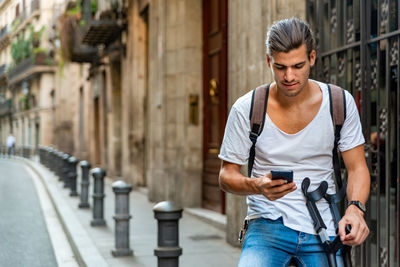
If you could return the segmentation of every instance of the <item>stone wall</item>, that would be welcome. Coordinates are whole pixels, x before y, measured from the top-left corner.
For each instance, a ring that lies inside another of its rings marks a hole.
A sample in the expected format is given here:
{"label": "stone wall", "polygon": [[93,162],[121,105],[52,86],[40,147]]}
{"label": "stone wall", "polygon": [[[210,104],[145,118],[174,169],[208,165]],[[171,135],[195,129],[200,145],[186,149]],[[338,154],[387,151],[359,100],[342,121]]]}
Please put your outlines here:
{"label": "stone wall", "polygon": [[46,146],[54,144],[53,142],[54,138],[54,132],[52,131],[54,123],[54,113],[53,113],[51,97],[50,92],[55,88],[54,81],[55,83],[54,77],[55,78],[53,73],[45,73],[41,75],[41,79],[37,82],[40,89],[39,94],[40,112],[39,110],[40,124],[40,138],[39,143]]}
{"label": "stone wall", "polygon": [[168,199],[187,206],[199,206],[201,202],[202,140],[202,122],[198,125],[189,125],[189,94],[202,95],[202,1],[192,0],[186,1],[170,0],[167,5],[164,1],[152,1],[150,6],[149,53],[150,57],[149,90],[149,96],[147,120],[149,121],[148,133],[149,141],[146,147],[148,152],[147,159],[147,172],[150,200],[157,201]]}
{"label": "stone wall", "polygon": [[121,90],[122,98],[121,102],[122,106],[121,113],[122,111],[122,174],[124,178],[135,185],[142,186],[146,185],[145,170],[145,148],[146,140],[145,136],[147,121],[145,117],[148,80],[147,69],[147,25],[144,19],[140,14],[138,1],[131,1],[128,10],[128,30],[126,36],[126,56],[122,62],[122,86]]}
{"label": "stone wall", "polygon": [[[57,72],[56,81],[56,85],[54,88],[55,116],[51,129],[54,131],[54,139],[53,144],[62,151],[67,153],[76,155],[78,151],[76,142],[77,138],[76,133],[76,126],[75,122],[77,117],[79,101],[77,92],[78,92],[82,82],[83,77],[82,70],[83,66],[75,63],[65,63],[64,67]],[[51,100],[50,92],[43,92],[42,99],[47,101]],[[52,106],[51,102],[45,105]]]}

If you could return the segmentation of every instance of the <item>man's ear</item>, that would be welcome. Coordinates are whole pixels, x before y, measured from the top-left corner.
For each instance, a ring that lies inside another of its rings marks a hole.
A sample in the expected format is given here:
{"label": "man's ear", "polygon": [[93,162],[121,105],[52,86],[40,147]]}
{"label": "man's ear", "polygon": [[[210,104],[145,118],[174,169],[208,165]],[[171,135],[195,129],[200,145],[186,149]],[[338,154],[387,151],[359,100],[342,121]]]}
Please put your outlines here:
{"label": "man's ear", "polygon": [[267,63],[268,67],[272,67],[270,66],[271,62],[271,59],[269,55],[267,54],[266,53]]}
{"label": "man's ear", "polygon": [[314,66],[316,58],[316,51],[314,50],[312,50],[309,55],[310,65],[311,67]]}

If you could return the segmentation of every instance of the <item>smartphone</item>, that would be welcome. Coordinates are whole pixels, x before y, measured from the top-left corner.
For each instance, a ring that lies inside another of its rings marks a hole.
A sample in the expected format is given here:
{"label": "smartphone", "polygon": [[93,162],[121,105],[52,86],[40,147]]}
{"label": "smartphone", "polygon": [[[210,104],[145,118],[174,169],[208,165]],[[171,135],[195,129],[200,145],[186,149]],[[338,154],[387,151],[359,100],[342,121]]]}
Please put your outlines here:
{"label": "smartphone", "polygon": [[293,171],[291,170],[284,170],[278,169],[280,170],[271,170],[271,178],[272,180],[281,179],[285,180],[287,184],[288,183],[293,182]]}

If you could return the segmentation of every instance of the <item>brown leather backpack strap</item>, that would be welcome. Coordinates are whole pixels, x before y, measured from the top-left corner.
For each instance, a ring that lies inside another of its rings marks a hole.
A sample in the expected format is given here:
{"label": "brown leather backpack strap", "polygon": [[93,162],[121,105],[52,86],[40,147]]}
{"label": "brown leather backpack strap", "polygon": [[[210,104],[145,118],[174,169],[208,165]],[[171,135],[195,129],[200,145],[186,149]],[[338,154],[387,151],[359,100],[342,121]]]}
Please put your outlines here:
{"label": "brown leather backpack strap", "polygon": [[269,84],[260,86],[253,90],[250,113],[249,115],[250,123],[250,128],[251,132],[249,137],[252,142],[252,146],[250,149],[250,153],[248,163],[248,177],[251,177],[251,174],[254,162],[255,156],[255,147],[258,137],[261,133],[264,127],[267,106],[269,91]]}
{"label": "brown leather backpack strap", "polygon": [[338,189],[342,188],[343,183],[342,180],[340,168],[340,162],[338,152],[339,154],[338,148],[338,144],[340,139],[341,129],[345,121],[346,115],[346,102],[344,89],[332,84],[328,84],[328,88],[330,104],[330,111],[332,119],[334,131],[334,147],[332,153],[333,166],[337,185],[338,185]]}
{"label": "brown leather backpack strap", "polygon": [[268,85],[264,85],[260,86],[253,90],[251,105],[250,116],[250,125],[252,130],[254,125],[259,125],[259,129],[257,131],[258,136],[261,132],[263,127],[265,116],[268,97],[267,91],[269,90],[269,83]]}
{"label": "brown leather backpack strap", "polygon": [[332,120],[333,120],[335,135],[337,130],[338,126],[343,126],[346,116],[346,106],[345,93],[343,89],[337,86],[332,84],[328,84],[328,88],[330,96],[330,104]]}

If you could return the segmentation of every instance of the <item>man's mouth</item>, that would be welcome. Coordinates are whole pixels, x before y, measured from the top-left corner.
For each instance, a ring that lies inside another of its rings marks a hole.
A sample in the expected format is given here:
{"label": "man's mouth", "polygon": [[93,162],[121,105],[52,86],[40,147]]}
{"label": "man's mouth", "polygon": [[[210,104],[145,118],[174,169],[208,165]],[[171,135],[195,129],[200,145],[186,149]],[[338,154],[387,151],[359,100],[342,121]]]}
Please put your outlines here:
{"label": "man's mouth", "polygon": [[296,85],[297,85],[297,81],[296,83],[284,83],[282,84],[286,87],[292,87]]}

